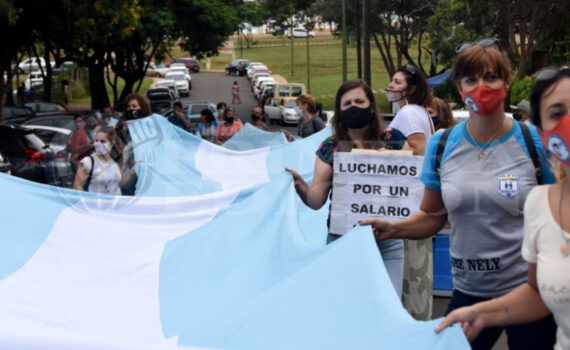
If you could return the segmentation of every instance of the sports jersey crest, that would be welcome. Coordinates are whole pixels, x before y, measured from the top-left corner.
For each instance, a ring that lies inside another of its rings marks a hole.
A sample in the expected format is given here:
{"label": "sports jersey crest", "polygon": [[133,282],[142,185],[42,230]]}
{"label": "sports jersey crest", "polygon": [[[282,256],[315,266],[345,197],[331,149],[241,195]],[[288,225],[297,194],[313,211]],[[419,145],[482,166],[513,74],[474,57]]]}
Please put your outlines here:
{"label": "sports jersey crest", "polygon": [[517,175],[506,174],[498,176],[498,192],[506,198],[511,199],[518,195],[520,192],[520,181]]}

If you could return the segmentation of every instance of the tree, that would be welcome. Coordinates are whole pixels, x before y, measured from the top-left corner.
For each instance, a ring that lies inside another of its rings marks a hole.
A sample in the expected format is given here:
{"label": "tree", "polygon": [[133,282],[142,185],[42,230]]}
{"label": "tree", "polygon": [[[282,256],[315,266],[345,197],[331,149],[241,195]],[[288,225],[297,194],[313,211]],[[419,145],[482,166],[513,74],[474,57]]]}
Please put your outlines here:
{"label": "tree", "polygon": [[[12,60],[16,59],[20,50],[33,42],[33,37],[28,29],[30,25],[29,21],[33,2],[20,0],[0,0],[0,31],[2,35],[0,39],[0,44],[2,48],[0,51],[0,73],[8,72],[8,80],[5,86],[4,81],[0,86],[0,107],[3,105],[6,85],[8,88],[9,96],[8,100],[11,101],[12,97],[11,78],[13,71],[11,65]],[[2,110],[0,109],[0,123],[2,120]]]}
{"label": "tree", "polygon": [[237,15],[237,9],[242,1],[234,0],[170,0],[173,4],[173,12],[177,19],[176,29],[181,39],[180,46],[189,53],[199,58],[206,56],[212,56],[217,54],[219,49],[227,38],[237,30],[240,20]]}
{"label": "tree", "polygon": [[[175,23],[175,15],[168,9],[166,1],[158,1],[144,0],[140,3],[141,9],[141,17],[135,29],[123,44],[115,47],[109,48],[106,57],[114,74],[112,80],[107,69],[107,80],[112,87],[114,104],[124,100],[126,96],[134,90],[138,91],[141,85],[150,62],[155,56],[164,57],[168,50],[172,45]],[[123,88],[119,96],[117,80],[118,76],[124,80]]]}
{"label": "tree", "polygon": [[294,55],[294,44],[293,46],[294,39],[292,31],[293,28],[296,23],[296,19],[295,15],[300,11],[308,9],[316,0],[267,0],[265,3],[266,8],[270,15],[270,19],[272,19],[276,22],[281,24],[283,23],[287,23],[287,28],[289,28],[291,36],[290,40],[291,54],[291,75],[294,75],[294,63],[293,59]]}

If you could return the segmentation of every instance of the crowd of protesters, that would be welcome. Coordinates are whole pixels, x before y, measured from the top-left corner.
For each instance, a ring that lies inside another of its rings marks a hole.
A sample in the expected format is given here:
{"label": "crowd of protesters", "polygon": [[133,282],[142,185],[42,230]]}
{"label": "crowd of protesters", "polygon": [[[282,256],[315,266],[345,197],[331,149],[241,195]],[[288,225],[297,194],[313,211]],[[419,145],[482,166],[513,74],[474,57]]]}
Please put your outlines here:
{"label": "crowd of protesters", "polygon": [[[361,224],[371,226],[393,287],[402,298],[404,306],[417,319],[430,320],[432,311],[432,255],[431,238],[449,222],[453,290],[444,321],[436,328],[437,333],[454,322],[460,322],[474,349],[491,349],[502,332],[506,331],[510,349],[570,349],[570,242],[570,186],[566,186],[566,175],[570,169],[570,71],[568,67],[543,69],[534,75],[537,82],[530,98],[509,107],[514,111],[512,119],[505,114],[505,102],[511,83],[511,63],[494,38],[489,38],[473,43],[466,43],[457,48],[452,77],[470,115],[466,121],[455,125],[449,104],[433,95],[422,72],[412,65],[401,66],[393,76],[385,92],[389,101],[398,105],[399,110],[389,126],[384,125],[375,97],[370,87],[363,80],[350,80],[341,85],[336,94],[331,136],[323,140],[316,152],[313,180],[309,185],[294,169],[286,169],[292,176],[295,189],[303,202],[312,209],[320,209],[331,196],[334,158],[338,152],[350,152],[354,149],[381,150],[406,150],[412,154],[425,156],[420,179],[425,187],[419,211],[406,220],[389,222],[376,218],[364,219]],[[93,114],[75,118],[76,130],[69,139],[73,166],[77,168],[74,189],[110,194],[132,194],[137,175],[128,128],[129,121],[151,115],[149,103],[142,95],[132,94],[127,97],[124,114],[118,121],[111,107],[104,110],[104,118],[98,120]],[[217,117],[208,109],[203,110],[195,135],[220,146],[244,127],[234,108],[220,102],[217,106]],[[304,94],[296,98],[298,116],[297,135],[281,130],[289,141],[310,136],[326,127],[319,110],[319,105],[310,95]],[[190,119],[178,102],[169,121],[182,129],[190,130]],[[250,117],[254,126],[267,131],[262,107],[253,107]],[[232,103],[241,103],[237,81],[232,88]],[[343,233],[329,231],[327,244],[341,238]],[[429,266],[428,272],[418,273],[418,266]]]}

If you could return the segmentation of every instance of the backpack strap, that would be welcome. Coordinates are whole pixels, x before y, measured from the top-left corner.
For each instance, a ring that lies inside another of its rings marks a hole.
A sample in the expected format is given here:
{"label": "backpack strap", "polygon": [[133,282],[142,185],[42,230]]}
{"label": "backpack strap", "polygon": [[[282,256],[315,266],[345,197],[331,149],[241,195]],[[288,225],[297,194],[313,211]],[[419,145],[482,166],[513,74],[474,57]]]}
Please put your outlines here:
{"label": "backpack strap", "polygon": [[89,155],[88,157],[90,158],[91,162],[91,168],[89,172],[89,175],[84,185],[84,187],[85,191],[88,191],[88,188],[90,184],[92,177],[94,169],[94,161],[93,156]]}
{"label": "backpack strap", "polygon": [[538,185],[542,184],[542,169],[537,150],[531,135],[530,130],[526,124],[517,121],[521,129],[525,143],[530,155],[533,165],[535,169],[535,174]]}
{"label": "backpack strap", "polygon": [[441,137],[436,150],[435,167],[436,173],[439,175],[441,164],[441,162],[446,143],[449,135],[450,134],[453,127],[449,128],[447,128],[443,133]]}

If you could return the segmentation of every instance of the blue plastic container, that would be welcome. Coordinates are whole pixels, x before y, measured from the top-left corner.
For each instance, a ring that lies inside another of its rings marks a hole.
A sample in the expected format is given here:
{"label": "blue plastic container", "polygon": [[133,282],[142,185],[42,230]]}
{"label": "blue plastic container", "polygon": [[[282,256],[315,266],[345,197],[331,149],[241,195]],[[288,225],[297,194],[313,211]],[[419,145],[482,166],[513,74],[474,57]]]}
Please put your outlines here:
{"label": "blue plastic container", "polygon": [[437,234],[434,239],[433,244],[433,283],[434,295],[450,295],[450,293],[453,288],[449,250],[450,245],[449,240],[449,235],[445,234]]}

